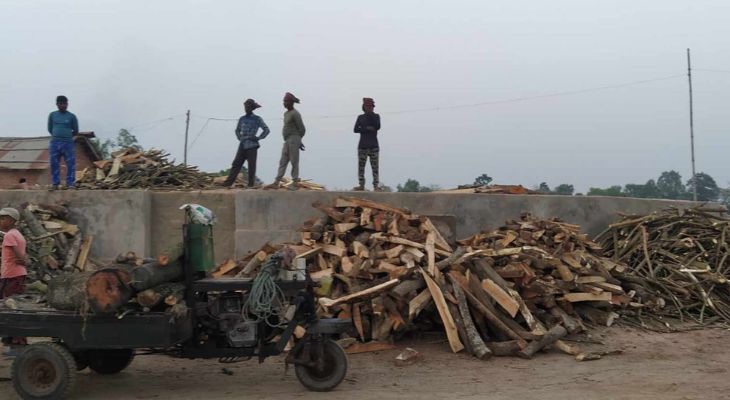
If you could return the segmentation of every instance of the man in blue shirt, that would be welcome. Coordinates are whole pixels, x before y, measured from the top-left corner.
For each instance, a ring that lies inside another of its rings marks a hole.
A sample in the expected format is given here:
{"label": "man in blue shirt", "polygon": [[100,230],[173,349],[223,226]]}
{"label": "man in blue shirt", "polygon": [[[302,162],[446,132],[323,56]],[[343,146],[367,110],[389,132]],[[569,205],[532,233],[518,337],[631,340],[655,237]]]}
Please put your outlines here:
{"label": "man in blue shirt", "polygon": [[48,131],[52,137],[49,150],[52,179],[52,190],[58,189],[60,182],[60,159],[63,158],[66,164],[66,186],[70,189],[75,189],[75,175],[76,163],[75,158],[74,135],[79,134],[78,121],[75,115],[67,110],[68,106],[68,99],[63,95],[57,96],[56,103],[58,111],[51,112],[48,118]]}
{"label": "man in blue shirt", "polygon": [[[257,151],[260,146],[259,141],[263,139],[269,134],[270,130],[261,117],[253,114],[253,110],[262,107],[252,99],[247,99],[244,103],[245,115],[240,118],[235,133],[240,143],[229,174],[223,185],[227,187],[233,185],[245,161],[248,161],[248,188],[254,187],[256,178],[256,169]],[[261,135],[257,137],[259,127],[262,131]]]}

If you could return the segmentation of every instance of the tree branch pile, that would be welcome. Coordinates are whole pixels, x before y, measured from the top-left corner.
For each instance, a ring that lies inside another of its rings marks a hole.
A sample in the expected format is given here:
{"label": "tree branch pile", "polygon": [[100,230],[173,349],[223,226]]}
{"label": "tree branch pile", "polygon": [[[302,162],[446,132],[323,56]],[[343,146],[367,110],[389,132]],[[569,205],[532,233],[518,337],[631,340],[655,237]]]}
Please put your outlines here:
{"label": "tree branch pile", "polygon": [[701,324],[711,323],[717,321],[730,322],[730,274],[729,270],[730,242],[730,219],[724,213],[726,209],[704,207],[681,209],[672,207],[647,215],[626,215],[597,237],[597,241],[606,249],[604,253],[616,262],[626,263],[630,268],[622,276],[626,287],[633,290],[644,299],[646,304],[651,306],[653,315],[673,317]]}
{"label": "tree branch pile", "polygon": [[77,182],[78,187],[84,189],[125,189],[144,188],[167,189],[203,189],[212,187],[213,180],[209,175],[199,171],[197,167],[176,163],[168,159],[169,154],[159,150],[140,151],[130,148],[112,153],[112,159],[96,161],[93,168],[87,168],[81,173],[82,177]]}

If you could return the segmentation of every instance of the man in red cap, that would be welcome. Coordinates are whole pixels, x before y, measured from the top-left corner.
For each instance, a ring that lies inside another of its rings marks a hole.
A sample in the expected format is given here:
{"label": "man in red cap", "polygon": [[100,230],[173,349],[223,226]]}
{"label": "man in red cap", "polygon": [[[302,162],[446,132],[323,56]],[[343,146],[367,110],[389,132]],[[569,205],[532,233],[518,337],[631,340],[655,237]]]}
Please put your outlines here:
{"label": "man in red cap", "polygon": [[374,113],[375,104],[373,98],[363,98],[363,102],[362,109],[364,114],[358,116],[354,128],[354,132],[360,134],[360,140],[358,146],[358,173],[359,185],[352,190],[361,191],[365,190],[365,168],[368,158],[369,158],[373,176],[373,181],[374,191],[380,191],[379,180],[379,145],[377,135],[381,127],[379,114]]}
{"label": "man in red cap", "polygon": [[278,186],[284,175],[288,164],[292,163],[291,174],[294,183],[288,187],[292,190],[296,190],[299,179],[299,154],[300,150],[304,150],[302,139],[306,132],[300,113],[294,107],[294,103],[300,103],[300,100],[288,91],[283,98],[283,104],[287,111],[283,114],[283,127],[282,132],[284,141],[277,175],[272,186]]}
{"label": "man in red cap", "polygon": [[[248,181],[247,188],[255,187],[257,151],[260,146],[259,141],[263,139],[268,135],[270,131],[268,127],[260,116],[254,114],[253,111],[261,106],[252,99],[247,99],[244,103],[245,116],[240,117],[235,133],[240,143],[229,174],[223,186],[229,187],[233,185],[245,161],[248,161]],[[261,135],[257,137],[257,133],[260,128],[262,131]]]}

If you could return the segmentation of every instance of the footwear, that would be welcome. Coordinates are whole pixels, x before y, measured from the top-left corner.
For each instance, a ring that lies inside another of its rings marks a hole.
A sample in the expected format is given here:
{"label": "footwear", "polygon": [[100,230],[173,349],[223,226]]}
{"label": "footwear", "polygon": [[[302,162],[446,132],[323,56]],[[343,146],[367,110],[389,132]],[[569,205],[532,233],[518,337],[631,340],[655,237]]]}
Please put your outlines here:
{"label": "footwear", "polygon": [[77,190],[77,186],[75,185],[71,185],[66,187],[68,188],[66,189],[71,190]]}
{"label": "footwear", "polygon": [[55,191],[59,189],[59,185],[52,185],[49,189],[49,191]]}
{"label": "footwear", "polygon": [[381,192],[383,191],[381,187],[374,185],[374,189],[372,189],[376,192]]}
{"label": "footwear", "polygon": [[298,184],[295,182],[294,182],[288,186],[287,185],[287,189],[291,191],[295,191],[298,190]]}
{"label": "footwear", "polygon": [[352,188],[352,191],[363,191],[365,190],[364,185],[358,185],[360,186],[356,186]]}

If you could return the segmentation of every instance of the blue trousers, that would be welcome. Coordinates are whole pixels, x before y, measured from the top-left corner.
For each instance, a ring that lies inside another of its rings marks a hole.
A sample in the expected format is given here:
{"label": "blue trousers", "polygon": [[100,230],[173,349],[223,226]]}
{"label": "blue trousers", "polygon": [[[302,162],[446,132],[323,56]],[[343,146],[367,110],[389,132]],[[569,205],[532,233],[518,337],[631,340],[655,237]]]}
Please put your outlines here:
{"label": "blue trousers", "polygon": [[76,165],[75,156],[75,145],[73,141],[61,141],[52,139],[50,143],[49,154],[50,152],[50,161],[52,180],[53,185],[60,185],[60,162],[62,157],[65,162],[67,171],[66,178],[66,186],[73,186],[75,182]]}

